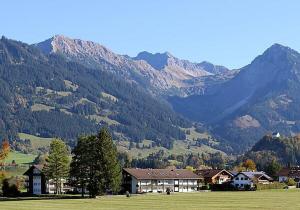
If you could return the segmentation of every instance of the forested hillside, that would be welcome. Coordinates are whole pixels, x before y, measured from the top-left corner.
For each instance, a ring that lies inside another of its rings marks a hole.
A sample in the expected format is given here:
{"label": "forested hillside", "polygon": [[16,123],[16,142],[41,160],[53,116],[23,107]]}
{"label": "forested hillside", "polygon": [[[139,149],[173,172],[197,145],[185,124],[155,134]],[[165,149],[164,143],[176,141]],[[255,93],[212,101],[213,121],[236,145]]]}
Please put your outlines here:
{"label": "forested hillside", "polygon": [[264,135],[268,132],[277,131],[287,136],[300,132],[300,94],[300,54],[296,51],[288,47],[277,44],[274,44],[261,55],[257,57],[248,65],[240,69],[237,75],[233,78],[219,85],[216,90],[209,94],[200,96],[196,95],[184,98],[174,97],[169,99],[175,110],[183,114],[190,119],[198,121],[211,126],[214,134],[219,136],[222,141],[228,143],[231,147],[230,152],[237,153],[243,152],[250,148]]}
{"label": "forested hillside", "polygon": [[147,139],[151,140],[162,146],[169,147],[175,139],[185,139],[185,133],[178,127],[191,127],[190,122],[177,115],[167,104],[149,94],[133,83],[126,82],[107,72],[87,68],[77,63],[67,61],[59,55],[53,54],[45,55],[36,48],[29,45],[2,37],[0,41],[0,110],[1,114],[0,125],[0,138],[16,139],[19,132],[27,133],[45,137],[61,137],[71,142],[80,134],[96,132],[99,127],[105,125],[109,127],[113,133],[115,138],[120,138],[138,142]]}
{"label": "forested hillside", "polygon": [[260,140],[256,143],[250,151],[245,154],[245,157],[253,159],[257,163],[262,164],[274,161],[278,162],[283,165],[300,165],[300,136],[290,137],[285,137],[275,138],[270,135],[266,135]]}

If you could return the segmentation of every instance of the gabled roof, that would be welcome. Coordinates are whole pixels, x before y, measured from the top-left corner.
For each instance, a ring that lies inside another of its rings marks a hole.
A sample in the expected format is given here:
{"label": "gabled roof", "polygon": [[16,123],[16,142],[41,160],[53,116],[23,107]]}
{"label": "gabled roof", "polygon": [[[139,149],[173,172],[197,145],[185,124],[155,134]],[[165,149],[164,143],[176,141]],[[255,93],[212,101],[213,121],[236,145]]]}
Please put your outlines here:
{"label": "gabled roof", "polygon": [[300,167],[290,167],[292,168],[285,167],[287,168],[282,168],[277,174],[277,176],[284,176],[293,178],[298,177],[300,177]]}
{"label": "gabled roof", "polygon": [[44,165],[33,165],[22,175],[27,175],[27,176],[31,174],[32,174],[34,169],[38,169],[41,173],[42,172],[43,166]]}
{"label": "gabled roof", "polygon": [[232,176],[234,175],[230,172],[224,169],[203,169],[199,170],[195,170],[197,171],[195,173],[199,175],[204,177],[205,178],[212,178],[217,175],[223,172],[227,173],[228,175]]}
{"label": "gabled roof", "polygon": [[239,175],[240,174],[242,174],[252,180],[256,178],[257,179],[262,179],[260,178],[265,177],[267,180],[272,181],[274,180],[264,172],[263,171],[257,172],[253,172],[247,171],[245,172],[239,172],[239,173],[235,175],[235,177]]}
{"label": "gabled roof", "polygon": [[123,170],[129,174],[137,179],[200,179],[202,178],[191,171],[186,169],[148,169],[130,168],[124,168]]}

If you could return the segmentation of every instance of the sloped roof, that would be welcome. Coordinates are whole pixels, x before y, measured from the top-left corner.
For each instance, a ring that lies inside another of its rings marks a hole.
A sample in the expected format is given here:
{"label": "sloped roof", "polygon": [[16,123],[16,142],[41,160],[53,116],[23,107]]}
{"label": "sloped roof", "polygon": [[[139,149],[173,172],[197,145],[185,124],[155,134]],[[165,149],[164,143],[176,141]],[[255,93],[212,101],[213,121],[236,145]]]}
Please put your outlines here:
{"label": "sloped roof", "polygon": [[44,165],[33,165],[22,175],[28,175],[32,173],[33,169],[37,168],[38,169],[42,172],[43,166]]}
{"label": "sloped roof", "polygon": [[260,179],[261,177],[265,177],[266,178],[270,181],[274,180],[264,172],[263,171],[257,172],[253,172],[247,171],[245,172],[241,172],[236,175],[236,176],[240,174],[243,174],[252,180],[255,178]]}
{"label": "sloped roof", "polygon": [[290,168],[282,168],[277,174],[277,176],[288,176],[290,171]]}
{"label": "sloped roof", "polygon": [[290,167],[292,168],[285,167],[287,168],[282,168],[277,174],[277,176],[284,176],[293,178],[298,177],[300,177],[300,167]]}
{"label": "sloped roof", "polygon": [[200,179],[202,178],[191,171],[186,169],[149,169],[129,168],[124,168],[123,170],[127,172],[129,174],[133,176],[138,179]]}
{"label": "sloped roof", "polygon": [[205,178],[211,178],[217,175],[222,172],[225,172],[232,176],[233,176],[230,172],[225,170],[226,169],[203,169],[199,170],[195,170],[197,171],[195,173],[199,175],[204,177]]}

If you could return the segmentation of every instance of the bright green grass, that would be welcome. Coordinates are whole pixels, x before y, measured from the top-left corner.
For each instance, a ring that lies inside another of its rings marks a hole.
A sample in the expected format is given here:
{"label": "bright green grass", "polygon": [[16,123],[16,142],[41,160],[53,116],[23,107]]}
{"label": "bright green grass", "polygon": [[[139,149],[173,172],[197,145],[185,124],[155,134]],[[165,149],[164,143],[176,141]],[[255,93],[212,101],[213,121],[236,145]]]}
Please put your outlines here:
{"label": "bright green grass", "polygon": [[48,147],[50,145],[52,138],[45,138],[32,135],[24,133],[19,133],[19,138],[25,140],[25,139],[29,139],[31,142],[33,149],[36,149],[43,146],[44,147]]}
{"label": "bright green grass", "polygon": [[15,160],[17,164],[25,164],[33,162],[34,158],[35,160],[36,155],[30,154],[24,154],[19,152],[13,151],[11,151],[8,156],[5,160],[6,163],[11,163],[13,159],[14,160]]}
{"label": "bright green grass", "polygon": [[82,199],[50,200],[15,201],[6,201],[0,203],[0,209],[11,210],[63,210],[96,210],[103,209],[112,210],[116,209],[129,210],[143,210],[147,209],[154,210],[170,210],[176,209],[181,210],[216,209],[268,209],[272,210],[277,209],[300,209],[300,190],[272,190],[268,191],[244,192],[229,192],[185,193],[179,193],[168,196],[168,195],[153,194],[134,196],[127,198],[124,196],[109,196],[96,199]]}
{"label": "bright green grass", "polygon": [[[6,167],[5,170],[7,174],[8,177],[13,176],[19,176],[23,174],[28,168],[28,164],[32,163],[36,156],[37,155],[29,154],[24,154],[19,152],[13,151],[11,151],[8,156],[5,160],[5,163],[11,163],[14,159],[18,165],[17,167]],[[0,204],[0,208],[1,210],[1,206]]]}

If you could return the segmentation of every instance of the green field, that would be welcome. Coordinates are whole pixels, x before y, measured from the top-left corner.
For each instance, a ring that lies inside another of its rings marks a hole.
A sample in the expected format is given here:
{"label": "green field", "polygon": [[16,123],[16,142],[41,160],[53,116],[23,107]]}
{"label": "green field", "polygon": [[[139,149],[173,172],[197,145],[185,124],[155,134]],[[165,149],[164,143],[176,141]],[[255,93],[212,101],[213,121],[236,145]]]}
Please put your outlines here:
{"label": "green field", "polygon": [[11,151],[5,161],[6,164],[11,163],[14,159],[18,166],[19,167],[7,167],[5,168],[8,177],[13,176],[17,176],[21,175],[27,170],[29,165],[27,164],[31,164],[34,160],[36,156],[37,155],[29,154],[24,154],[19,152],[13,151]]}
{"label": "green field", "polygon": [[19,133],[19,138],[23,140],[27,139],[30,140],[31,144],[33,149],[36,149],[40,147],[49,147],[49,146],[51,142],[52,138],[45,138],[32,135],[24,133]]}
{"label": "green field", "polygon": [[27,164],[33,162],[34,158],[35,160],[36,155],[30,154],[24,154],[19,152],[13,151],[11,151],[8,156],[5,160],[5,163],[11,163],[14,159],[17,164]]}
{"label": "green field", "polygon": [[76,199],[46,200],[11,201],[4,201],[0,203],[0,209],[11,210],[58,210],[94,210],[103,209],[112,210],[116,209],[129,210],[143,210],[147,209],[154,210],[166,210],[177,209],[181,210],[202,209],[273,209],[300,209],[300,190],[269,190],[267,191],[245,192],[208,192],[186,193],[180,193],[169,195],[153,194],[133,196],[129,198],[122,196],[107,196],[94,199]]}

